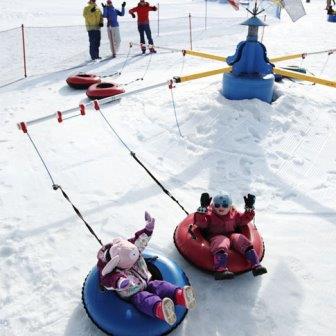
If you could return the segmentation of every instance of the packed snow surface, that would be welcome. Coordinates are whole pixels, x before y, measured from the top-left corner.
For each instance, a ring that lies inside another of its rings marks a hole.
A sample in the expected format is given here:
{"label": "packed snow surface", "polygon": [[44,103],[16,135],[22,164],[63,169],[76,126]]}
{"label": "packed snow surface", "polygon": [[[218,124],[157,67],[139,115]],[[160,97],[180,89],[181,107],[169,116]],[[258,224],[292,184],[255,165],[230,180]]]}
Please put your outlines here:
{"label": "packed snow surface", "polygon": [[[177,85],[173,90],[176,118],[170,90],[166,86],[125,98],[118,102],[102,106],[102,112],[122,140],[190,213],[197,209],[202,191],[214,195],[221,191],[229,191],[238,209],[243,209],[243,196],[250,192],[256,195],[256,224],[265,241],[266,253],[263,262],[269,273],[255,279],[250,272],[239,276],[232,281],[214,281],[211,275],[200,272],[180,256],[173,244],[173,231],[186,214],[158,186],[135,161],[98,112],[89,109],[85,117],[72,118],[60,124],[53,120],[31,126],[28,131],[46,163],[55,183],[61,185],[104,243],[117,236],[128,237],[143,226],[145,209],[157,220],[150,247],[174,260],[184,269],[196,291],[198,304],[171,335],[232,335],[237,336],[284,335],[325,336],[334,334],[336,266],[336,210],[336,101],[335,88],[288,80],[276,84],[276,101],[270,104],[257,100],[229,101],[221,95],[221,74]],[[133,57],[139,52],[136,45],[127,57],[129,41],[138,42],[136,23],[127,14],[120,22],[121,30],[128,29],[122,39],[122,52],[117,58],[71,70],[56,69],[41,57],[38,37],[31,42],[30,64],[38,74],[0,88],[1,113],[0,118],[0,335],[86,336],[103,334],[89,321],[81,302],[81,287],[86,276],[95,263],[99,245],[59,191],[53,191],[51,181],[27,135],[18,131],[15,123],[41,117],[88,102],[83,91],[75,91],[66,86],[65,79],[77,71],[107,74],[122,70],[121,76],[113,80],[133,90],[178,76],[223,67],[222,63],[173,53],[160,48],[155,56]],[[189,48],[188,12],[195,16],[193,49],[228,56],[234,54],[236,45],[246,37],[247,27],[238,25],[248,17],[245,10],[236,11],[224,2],[208,1],[208,25],[205,31],[205,2],[167,0],[160,3],[161,33],[157,34],[156,12],[151,15],[154,41],[158,45],[174,48]],[[78,27],[84,42],[76,44],[76,35],[68,36],[66,26],[83,24],[82,12],[85,2],[60,0],[53,2],[38,0],[8,2],[1,0],[0,22],[3,30],[19,26],[37,27],[57,26],[49,36],[45,48],[46,56],[56,42],[61,46],[63,38],[73,42],[64,44],[64,57],[57,56],[58,66],[67,58],[71,44],[88,59],[88,45],[85,27]],[[270,56],[335,49],[336,23],[327,22],[324,2],[317,0],[304,4],[307,14],[294,24],[283,10],[279,20],[267,14],[267,27],[259,32]],[[324,53],[276,64],[301,66],[318,76],[336,81],[336,55]],[[1,73],[14,64],[7,57],[19,42],[9,39],[1,45]],[[137,1],[127,1],[127,10]],[[101,33],[106,42],[106,32],[104,27]],[[183,22],[177,30],[176,22]]]}

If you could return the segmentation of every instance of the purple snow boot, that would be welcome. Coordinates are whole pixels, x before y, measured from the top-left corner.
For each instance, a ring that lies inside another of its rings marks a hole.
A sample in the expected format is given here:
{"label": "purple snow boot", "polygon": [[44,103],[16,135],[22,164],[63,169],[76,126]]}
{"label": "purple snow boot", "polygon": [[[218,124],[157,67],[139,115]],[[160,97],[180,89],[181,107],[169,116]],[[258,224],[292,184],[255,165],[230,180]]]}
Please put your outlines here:
{"label": "purple snow boot", "polygon": [[259,259],[255,250],[253,248],[246,251],[245,254],[246,259],[250,262],[252,268],[252,272],[254,276],[258,276],[267,273],[267,269],[260,264]]}
{"label": "purple snow boot", "polygon": [[233,279],[234,275],[234,273],[230,272],[227,267],[228,259],[228,255],[225,251],[220,251],[214,254],[214,265],[215,275],[214,273],[215,280],[224,280]]}

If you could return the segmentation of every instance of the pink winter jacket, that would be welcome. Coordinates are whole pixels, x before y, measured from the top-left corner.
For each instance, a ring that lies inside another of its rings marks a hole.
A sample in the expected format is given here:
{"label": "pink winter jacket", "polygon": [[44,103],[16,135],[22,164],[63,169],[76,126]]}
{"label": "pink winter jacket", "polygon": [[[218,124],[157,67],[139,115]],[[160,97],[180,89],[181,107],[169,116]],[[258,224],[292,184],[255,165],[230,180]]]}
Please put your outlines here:
{"label": "pink winter jacket", "polygon": [[[136,245],[140,253],[140,255],[138,259],[133,266],[129,269],[120,269],[116,268],[113,272],[100,277],[100,284],[109,290],[113,290],[117,291],[118,295],[123,298],[128,298],[136,293],[145,289],[152,276],[147,267],[145,260],[142,256],[141,253],[147,245],[152,235],[152,231],[144,229],[136,232],[134,237],[127,240]],[[130,285],[124,289],[117,289],[117,282],[121,277],[126,278],[130,281]],[[106,264],[102,260],[98,260],[97,266],[100,274],[102,270]],[[112,244],[108,244],[105,248],[110,248]]]}
{"label": "pink winter jacket", "polygon": [[228,214],[224,216],[221,216],[215,213],[212,209],[213,208],[209,206],[206,213],[200,213],[196,212],[194,215],[194,224],[202,229],[207,229],[209,235],[209,239],[217,235],[221,234],[227,236],[235,232],[237,228],[242,227],[248,224],[254,217],[255,213],[252,211],[241,213],[236,210],[237,209],[232,208]]}

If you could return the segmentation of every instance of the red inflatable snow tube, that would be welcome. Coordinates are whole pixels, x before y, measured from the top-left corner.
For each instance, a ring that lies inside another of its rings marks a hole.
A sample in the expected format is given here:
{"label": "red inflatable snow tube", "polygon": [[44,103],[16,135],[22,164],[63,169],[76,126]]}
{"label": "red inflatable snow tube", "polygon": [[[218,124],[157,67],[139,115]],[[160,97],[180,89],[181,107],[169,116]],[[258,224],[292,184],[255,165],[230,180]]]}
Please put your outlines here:
{"label": "red inflatable snow tube", "polygon": [[101,82],[101,77],[94,74],[90,74],[80,73],[79,74],[72,76],[68,77],[66,80],[67,84],[71,87],[75,89],[88,89],[91,85],[96,84]]}
{"label": "red inflatable snow tube", "polygon": [[115,83],[101,82],[103,83],[94,84],[90,86],[86,92],[87,96],[91,99],[101,99],[109,97],[120,94],[125,92],[125,90],[116,84]]}
{"label": "red inflatable snow tube", "polygon": [[[203,270],[213,272],[213,257],[210,251],[209,242],[204,238],[200,229],[193,224],[194,220],[194,214],[189,214],[176,228],[174,234],[174,242],[178,250],[182,256],[197,267]],[[261,261],[264,254],[264,245],[263,240],[254,224],[251,221],[247,226],[243,227],[242,232],[252,243]],[[252,270],[251,266],[242,255],[235,251],[231,250],[229,252],[229,258],[228,269],[232,272],[237,274]]]}

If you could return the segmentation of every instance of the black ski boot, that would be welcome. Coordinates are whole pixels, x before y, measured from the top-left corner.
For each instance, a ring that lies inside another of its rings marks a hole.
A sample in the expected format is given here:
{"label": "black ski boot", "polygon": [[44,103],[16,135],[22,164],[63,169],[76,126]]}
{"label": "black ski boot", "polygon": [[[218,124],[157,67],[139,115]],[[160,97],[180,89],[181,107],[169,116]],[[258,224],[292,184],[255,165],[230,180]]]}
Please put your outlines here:
{"label": "black ski boot", "polygon": [[234,278],[234,273],[233,273],[228,270],[225,270],[221,272],[218,271],[214,273],[214,276],[215,280],[229,280]]}
{"label": "black ski boot", "polygon": [[263,266],[262,265],[258,265],[258,266],[252,269],[252,272],[255,277],[263,274],[267,273],[267,269]]}

